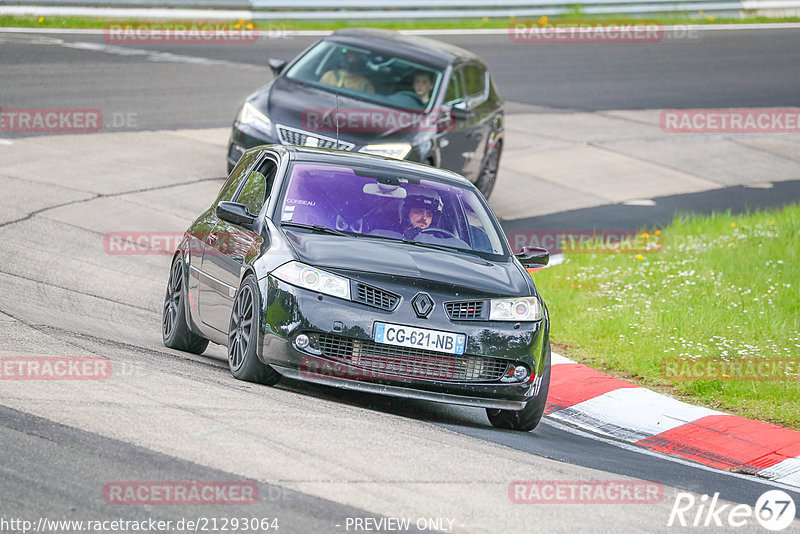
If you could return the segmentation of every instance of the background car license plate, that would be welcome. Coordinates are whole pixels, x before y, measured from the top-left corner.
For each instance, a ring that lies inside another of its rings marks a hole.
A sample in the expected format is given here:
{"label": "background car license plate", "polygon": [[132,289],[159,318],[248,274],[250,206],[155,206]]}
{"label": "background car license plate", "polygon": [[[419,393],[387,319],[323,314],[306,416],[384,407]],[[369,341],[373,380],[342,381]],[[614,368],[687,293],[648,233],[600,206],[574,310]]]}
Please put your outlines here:
{"label": "background car license plate", "polygon": [[417,348],[460,355],[464,353],[466,336],[462,334],[391,324],[376,321],[375,326],[374,342],[385,344]]}

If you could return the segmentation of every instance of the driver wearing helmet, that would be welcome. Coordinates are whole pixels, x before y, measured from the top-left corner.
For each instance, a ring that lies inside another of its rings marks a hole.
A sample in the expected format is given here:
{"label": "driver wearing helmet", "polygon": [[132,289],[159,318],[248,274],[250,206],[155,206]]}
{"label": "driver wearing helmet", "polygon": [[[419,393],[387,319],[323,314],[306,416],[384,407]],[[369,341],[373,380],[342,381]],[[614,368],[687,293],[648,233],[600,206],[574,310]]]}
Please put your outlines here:
{"label": "driver wearing helmet", "polygon": [[425,191],[410,193],[403,202],[402,210],[403,232],[404,238],[413,239],[423,231],[438,223],[443,208],[443,204],[438,194],[432,191]]}

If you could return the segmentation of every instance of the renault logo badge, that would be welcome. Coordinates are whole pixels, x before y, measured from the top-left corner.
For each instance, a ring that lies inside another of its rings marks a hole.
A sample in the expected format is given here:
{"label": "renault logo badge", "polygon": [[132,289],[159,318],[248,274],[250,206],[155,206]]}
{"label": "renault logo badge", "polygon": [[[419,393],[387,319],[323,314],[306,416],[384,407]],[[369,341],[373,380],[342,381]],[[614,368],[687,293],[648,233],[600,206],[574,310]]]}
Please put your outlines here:
{"label": "renault logo badge", "polygon": [[412,300],[412,307],[419,318],[426,318],[432,312],[434,305],[432,298],[426,293],[418,293]]}

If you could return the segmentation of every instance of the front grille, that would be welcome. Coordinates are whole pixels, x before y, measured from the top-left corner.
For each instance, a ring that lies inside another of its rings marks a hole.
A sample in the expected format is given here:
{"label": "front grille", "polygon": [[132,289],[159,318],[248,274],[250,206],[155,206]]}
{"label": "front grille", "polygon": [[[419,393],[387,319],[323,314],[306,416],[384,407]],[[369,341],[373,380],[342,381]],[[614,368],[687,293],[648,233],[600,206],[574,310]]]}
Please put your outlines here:
{"label": "front grille", "polygon": [[386,310],[394,310],[400,300],[399,296],[381,289],[366,285],[358,282],[356,286],[357,291],[354,300],[370,306]]}
{"label": "front grille", "polygon": [[317,146],[321,148],[331,148],[348,151],[353,149],[355,145],[342,141],[338,141],[334,138],[322,136],[312,132],[308,132],[301,130],[278,125],[277,129],[281,143],[291,145],[305,146],[309,136],[317,139]]}
{"label": "front grille", "polygon": [[483,319],[483,313],[484,301],[460,301],[456,302],[449,302],[445,303],[445,308],[447,313],[451,320],[470,320]]}
{"label": "front grille", "polygon": [[320,334],[317,338],[317,348],[326,356],[343,362],[366,371],[365,376],[370,378],[393,377],[418,378],[457,382],[464,381],[497,381],[503,376],[510,363],[506,360],[469,355],[447,355],[428,350],[380,344],[370,340],[360,340],[332,334]]}

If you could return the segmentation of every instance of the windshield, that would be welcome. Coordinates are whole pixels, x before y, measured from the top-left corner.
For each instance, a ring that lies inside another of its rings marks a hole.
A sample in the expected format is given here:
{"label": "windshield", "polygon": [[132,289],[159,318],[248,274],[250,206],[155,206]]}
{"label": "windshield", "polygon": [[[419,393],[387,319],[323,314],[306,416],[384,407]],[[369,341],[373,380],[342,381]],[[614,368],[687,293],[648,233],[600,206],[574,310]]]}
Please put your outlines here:
{"label": "windshield", "polygon": [[506,255],[502,239],[485,204],[472,189],[408,175],[400,176],[388,172],[325,164],[298,163],[293,166],[281,209],[281,223],[287,226],[305,226],[311,231],[325,231],[400,241],[435,248],[443,247],[492,255]]}
{"label": "windshield", "polygon": [[322,89],[395,108],[414,110],[425,110],[430,109],[441,84],[442,72],[433,67],[420,64],[410,60],[330,41],[322,41],[310,50],[287,71],[286,76],[292,80],[313,85]]}

